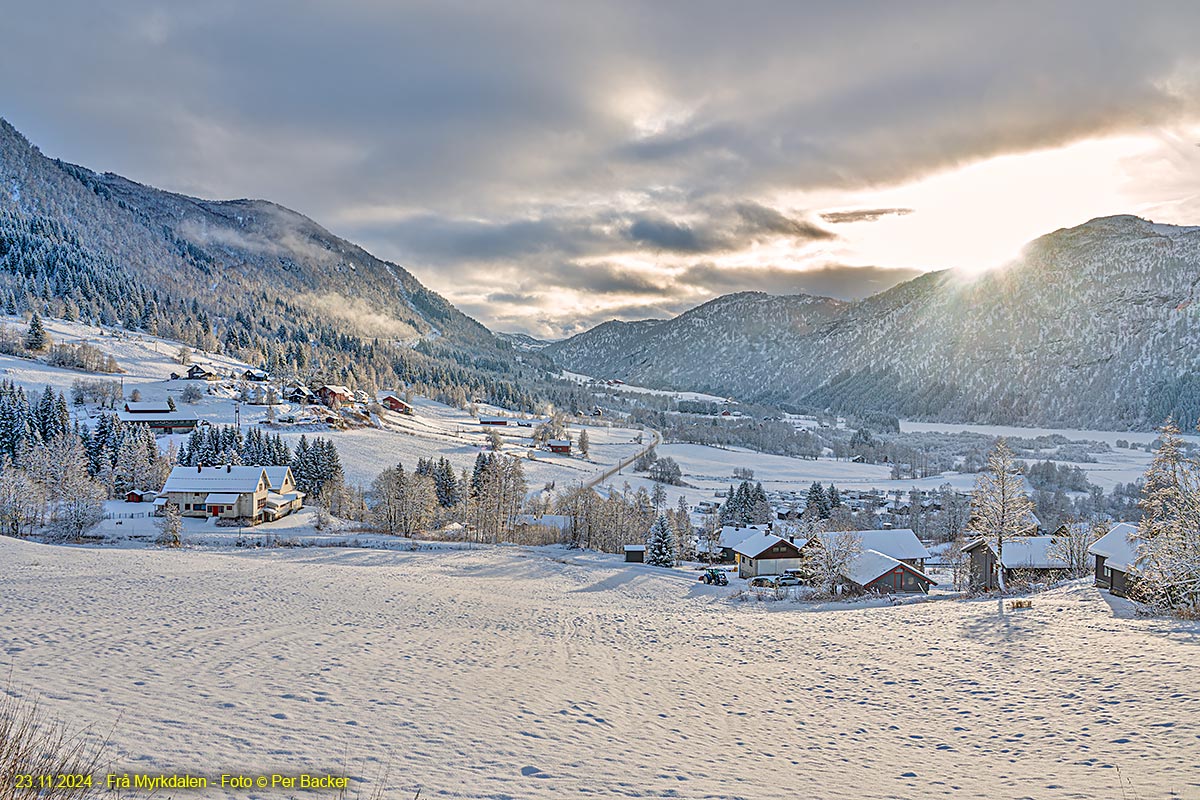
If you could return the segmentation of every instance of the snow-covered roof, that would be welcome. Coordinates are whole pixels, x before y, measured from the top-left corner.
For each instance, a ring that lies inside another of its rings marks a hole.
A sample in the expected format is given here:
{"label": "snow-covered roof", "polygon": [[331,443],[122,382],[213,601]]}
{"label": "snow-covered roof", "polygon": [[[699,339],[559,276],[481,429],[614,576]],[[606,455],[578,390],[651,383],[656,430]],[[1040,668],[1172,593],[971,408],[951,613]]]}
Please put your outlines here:
{"label": "snow-covered roof", "polygon": [[626,544],[628,545],[624,545],[624,550],[627,552],[642,552],[646,550],[646,545]]}
{"label": "snow-covered roof", "polygon": [[[851,533],[861,538],[863,550],[873,550],[898,560],[927,559],[931,557],[927,549],[921,543],[912,530],[907,528],[898,528],[894,529],[879,529],[852,531]],[[820,535],[828,541],[838,536],[839,532],[825,532]]]}
{"label": "snow-covered roof", "polygon": [[340,395],[351,396],[352,394],[351,390],[345,386],[328,384],[320,387],[320,390]]}
{"label": "snow-covered roof", "polygon": [[303,496],[303,493],[291,492],[284,494],[269,491],[266,498],[265,504],[270,507],[277,508],[289,504]]}
{"label": "snow-covered roof", "polygon": [[[1065,569],[1069,566],[1064,560],[1050,555],[1050,549],[1055,537],[1047,535],[1007,538],[1003,545],[1003,566],[1007,569]],[[995,548],[990,541],[979,539],[963,548],[969,550],[985,543],[995,554]]]}
{"label": "snow-covered roof", "polygon": [[267,476],[270,488],[278,491],[284,484],[286,478],[290,471],[290,467],[286,466],[264,466],[263,469]]}
{"label": "snow-covered roof", "polygon": [[507,425],[510,418],[492,415],[481,415],[478,416],[478,420],[480,424],[502,424]]}
{"label": "snow-covered roof", "polygon": [[571,440],[567,439],[552,439],[548,441],[548,445],[552,447],[571,447]]}
{"label": "snow-covered roof", "polygon": [[175,466],[162,489],[164,493],[174,492],[205,493],[216,492],[235,493],[256,492],[260,480],[265,480],[264,468],[252,466],[230,466],[202,467]]}
{"label": "snow-covered roof", "polygon": [[762,531],[757,531],[752,535],[746,538],[733,547],[734,552],[749,558],[755,558],[772,547],[780,543],[792,544],[781,537]]}
{"label": "snow-covered roof", "polygon": [[936,581],[920,571],[888,555],[872,549],[864,549],[855,559],[849,568],[847,577],[860,586],[864,586],[899,567],[909,570],[929,581],[931,585],[936,585]]}
{"label": "snow-covered roof", "polygon": [[724,548],[733,548],[742,541],[755,534],[764,532],[766,529],[766,525],[757,525],[744,527],[730,526],[722,526],[719,542],[719,547]]}
{"label": "snow-covered roof", "polygon": [[129,401],[125,403],[125,411],[133,413],[170,413],[171,409],[169,405],[166,401]]}
{"label": "snow-covered roof", "polygon": [[161,412],[137,412],[117,411],[117,417],[121,422],[132,423],[173,422],[180,423],[197,421],[197,415],[193,412],[184,410],[168,411]]}
{"label": "snow-covered roof", "polygon": [[206,505],[221,504],[231,504],[236,503],[240,495],[236,493],[211,493],[206,496],[205,501]]}
{"label": "snow-covered roof", "polygon": [[1089,553],[1105,557],[1106,564],[1124,572],[1131,571],[1138,558],[1138,551],[1141,541],[1136,524],[1124,523],[1116,523],[1109,531],[1094,542],[1088,549]]}

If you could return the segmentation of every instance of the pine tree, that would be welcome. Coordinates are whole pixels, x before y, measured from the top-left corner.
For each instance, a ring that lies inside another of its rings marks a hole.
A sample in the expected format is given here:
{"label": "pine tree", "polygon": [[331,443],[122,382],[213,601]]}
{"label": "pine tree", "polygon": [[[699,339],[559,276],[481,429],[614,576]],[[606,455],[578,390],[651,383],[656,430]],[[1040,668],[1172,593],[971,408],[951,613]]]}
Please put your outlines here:
{"label": "pine tree", "polygon": [[818,482],[814,482],[810,487],[807,497],[806,507],[806,511],[810,516],[814,516],[820,519],[828,519],[831,513],[831,509],[829,499],[822,485]]}
{"label": "pine tree", "polygon": [[46,349],[50,343],[50,338],[46,331],[39,315],[35,311],[30,321],[24,342],[26,349],[32,352],[40,352]]}
{"label": "pine tree", "polygon": [[656,566],[665,567],[671,567],[675,565],[676,550],[675,535],[672,527],[665,513],[660,512],[655,519],[649,531],[647,539],[646,563]]}

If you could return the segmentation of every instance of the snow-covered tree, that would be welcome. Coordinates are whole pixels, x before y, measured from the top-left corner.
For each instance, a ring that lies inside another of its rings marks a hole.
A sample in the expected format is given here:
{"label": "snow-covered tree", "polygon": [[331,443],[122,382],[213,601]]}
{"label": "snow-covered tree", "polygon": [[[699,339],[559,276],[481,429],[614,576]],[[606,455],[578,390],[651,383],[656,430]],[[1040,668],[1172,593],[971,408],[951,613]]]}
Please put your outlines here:
{"label": "snow-covered tree", "polygon": [[1089,523],[1073,519],[1068,519],[1055,534],[1047,552],[1048,557],[1059,559],[1066,563],[1068,572],[1071,577],[1083,577],[1091,571],[1093,564],[1093,557],[1088,551],[1089,546],[1107,531],[1107,526],[1104,522]]}
{"label": "snow-covered tree", "polygon": [[[838,589],[846,580],[852,565],[862,552],[862,539],[855,533],[847,530],[818,536],[815,529],[816,541],[804,547],[803,552],[802,568],[812,586],[821,594],[831,596],[837,593]],[[807,524],[813,525],[811,518]]]}
{"label": "snow-covered tree", "polygon": [[1178,428],[1169,419],[1160,431],[1159,446],[1146,473],[1142,498],[1140,504],[1143,514],[1138,533],[1143,541],[1138,554],[1136,591],[1139,597],[1160,610],[1168,610],[1190,617],[1200,616],[1200,461],[1185,456]]}
{"label": "snow-covered tree", "polygon": [[181,543],[182,529],[183,525],[181,511],[178,505],[172,502],[167,502],[162,509],[162,515],[156,522],[159,532],[157,539],[158,544],[170,547],[179,547]]}
{"label": "snow-covered tree", "polygon": [[[1003,546],[1006,541],[1037,532],[1033,522],[1033,505],[1024,488],[1024,479],[1005,440],[1000,438],[988,455],[985,469],[977,478],[972,498],[971,519],[967,529],[976,536],[984,538],[996,552],[997,564],[1003,564]],[[1005,592],[1005,571],[1002,567],[998,569],[999,588]]]}
{"label": "snow-covered tree", "polygon": [[646,563],[656,566],[671,567],[675,565],[676,559],[676,549],[675,532],[666,514],[660,512],[655,518],[647,537],[647,548],[645,556]]}
{"label": "snow-covered tree", "polygon": [[25,337],[24,344],[27,349],[32,352],[42,352],[48,348],[51,342],[50,337],[45,328],[40,316],[35,311],[30,321]]}
{"label": "snow-covered tree", "polygon": [[577,445],[579,453],[585,458],[589,457],[590,439],[587,430],[583,428],[580,432],[578,439]]}

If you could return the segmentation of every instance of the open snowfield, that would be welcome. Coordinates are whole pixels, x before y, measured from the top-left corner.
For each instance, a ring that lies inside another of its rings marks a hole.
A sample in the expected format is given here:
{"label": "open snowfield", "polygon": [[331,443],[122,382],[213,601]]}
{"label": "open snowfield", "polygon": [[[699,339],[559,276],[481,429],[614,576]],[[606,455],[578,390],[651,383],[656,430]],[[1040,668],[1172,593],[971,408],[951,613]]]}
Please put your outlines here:
{"label": "open snowfield", "polygon": [[[816,611],[786,603],[729,603],[726,590],[701,587],[690,574],[616,563],[611,557],[511,548],[411,553],[352,550],[168,551],[65,548],[0,539],[0,654],[22,691],[41,693],[45,709],[76,721],[111,728],[120,771],[194,773],[338,770],[390,786],[390,797],[524,798],[607,797],[757,798],[1192,798],[1200,796],[1200,629],[1180,623],[1122,617],[1092,588],[1075,585],[1035,597],[1033,608],[999,617],[995,601],[940,601]],[[241,789],[230,797],[265,796]]]}

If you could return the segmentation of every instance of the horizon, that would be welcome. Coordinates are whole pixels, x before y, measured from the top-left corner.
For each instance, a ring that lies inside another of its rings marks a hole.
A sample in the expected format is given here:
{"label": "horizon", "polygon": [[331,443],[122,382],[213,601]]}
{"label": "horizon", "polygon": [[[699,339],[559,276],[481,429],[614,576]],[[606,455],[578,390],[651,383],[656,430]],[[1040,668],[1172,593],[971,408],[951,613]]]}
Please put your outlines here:
{"label": "horizon", "polygon": [[[972,274],[1004,265],[1036,237],[1106,215],[1131,214],[1174,225],[1200,220],[1200,110],[1197,72],[1179,16],[1200,13],[1189,6],[1157,6],[1149,15],[1114,4],[1059,3],[1031,31],[1019,9],[876,8],[871,26],[847,10],[776,7],[759,18],[717,5],[694,6],[685,21],[668,6],[616,5],[586,22],[579,10],[520,5],[509,15],[478,7],[465,19],[452,8],[416,4],[394,9],[365,4],[280,16],[268,5],[160,8],[131,2],[99,10],[68,1],[12,14],[0,36],[0,63],[16,74],[51,24],[66,54],[11,91],[0,113],[45,154],[172,192],[215,199],[260,198],[300,212],[337,235],[399,265],[493,330],[560,339],[608,320],[667,319],[721,295],[745,291],[861,299],[926,272],[950,269]],[[343,36],[360,44],[353,53],[331,43]],[[986,25],[987,39],[962,45]]]}

